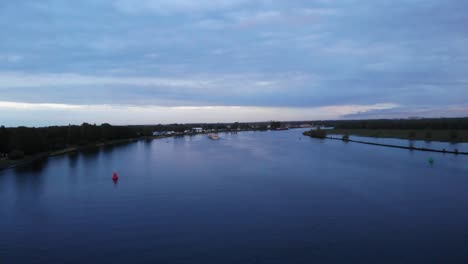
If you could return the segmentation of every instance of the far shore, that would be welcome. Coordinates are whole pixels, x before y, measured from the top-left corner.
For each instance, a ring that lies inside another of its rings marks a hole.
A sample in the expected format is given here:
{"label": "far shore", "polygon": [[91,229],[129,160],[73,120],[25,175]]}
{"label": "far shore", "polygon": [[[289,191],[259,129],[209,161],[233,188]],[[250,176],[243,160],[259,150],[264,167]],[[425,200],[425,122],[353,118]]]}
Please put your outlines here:
{"label": "far shore", "polygon": [[391,129],[332,129],[325,132],[329,135],[350,135],[366,137],[383,138],[392,138],[410,140],[432,141],[452,143],[468,143],[468,130],[433,130],[421,129],[413,130]]}
{"label": "far shore", "polygon": [[[167,135],[147,136],[143,136],[134,138],[99,142],[94,143],[81,146],[71,146],[64,149],[48,152],[41,153],[34,155],[28,155],[23,158],[18,160],[0,159],[0,171],[2,170],[9,169],[29,164],[51,157],[72,153],[91,148],[110,146],[114,145],[123,144],[134,142],[141,140],[149,140],[158,139],[181,136],[188,136],[202,134],[207,134],[210,132],[202,132],[200,133],[179,133]],[[225,132],[234,133],[246,131],[262,131],[264,130],[244,129],[228,131],[217,131],[220,132]]]}
{"label": "far shore", "polygon": [[154,136],[150,137],[143,137],[127,139],[115,140],[103,142],[99,142],[91,144],[80,146],[76,146],[68,147],[64,149],[32,155],[27,156],[22,159],[16,160],[12,160],[4,159],[0,160],[0,170],[9,169],[25,165],[51,157],[72,153],[91,148],[109,146],[128,143],[135,142],[140,140],[149,139],[155,139],[164,138],[170,136]]}
{"label": "far shore", "polygon": [[[391,144],[378,143],[360,140],[353,140],[349,138],[349,135],[355,135],[371,137],[378,138],[383,138],[385,137],[377,136],[377,131],[371,131],[373,132],[357,129],[353,130],[347,129],[340,130],[321,130],[315,130],[307,131],[303,133],[305,136],[309,136],[313,138],[324,139],[339,140],[347,143],[350,142],[377,146],[395,148],[420,151],[442,153],[447,154],[464,155],[468,155],[468,152],[463,152],[456,149],[452,150],[442,149],[437,149],[417,147],[414,146],[410,143],[409,146],[406,146]],[[395,138],[397,137],[389,137],[390,134],[396,135],[399,131],[387,131],[385,138]],[[410,142],[414,140],[414,133],[411,134],[411,139],[403,137],[400,137],[400,139],[409,139]],[[338,135],[340,134],[344,135],[341,137],[336,137],[332,135]],[[446,135],[442,131],[439,135]],[[351,133],[353,132],[359,132],[357,133]]]}

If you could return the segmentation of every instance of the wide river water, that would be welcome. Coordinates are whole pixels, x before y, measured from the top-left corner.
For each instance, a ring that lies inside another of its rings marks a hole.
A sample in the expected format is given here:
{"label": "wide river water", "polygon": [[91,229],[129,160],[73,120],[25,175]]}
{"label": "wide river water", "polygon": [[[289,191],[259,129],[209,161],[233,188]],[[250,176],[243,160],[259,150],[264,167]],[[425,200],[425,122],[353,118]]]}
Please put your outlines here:
{"label": "wide river water", "polygon": [[[21,168],[0,171],[0,263],[301,263],[468,263],[468,157],[388,148],[304,137],[301,129],[275,132],[243,132],[236,134],[220,134],[222,140],[212,141],[204,135],[171,138],[104,148],[51,158],[45,162]],[[116,185],[111,179],[113,171],[119,172],[120,179]],[[432,166],[427,162],[430,156],[436,161]]]}

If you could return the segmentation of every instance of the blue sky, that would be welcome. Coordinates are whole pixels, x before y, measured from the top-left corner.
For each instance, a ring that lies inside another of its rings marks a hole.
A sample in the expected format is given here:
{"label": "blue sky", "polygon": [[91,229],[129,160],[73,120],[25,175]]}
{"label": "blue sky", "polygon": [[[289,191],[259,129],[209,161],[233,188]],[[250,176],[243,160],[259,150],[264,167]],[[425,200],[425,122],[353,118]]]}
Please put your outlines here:
{"label": "blue sky", "polygon": [[133,124],[188,122],[204,122],[368,118],[389,118],[415,116],[468,116],[468,2],[461,0],[405,0],[387,1],[365,0],[304,0],[300,1],[266,0],[89,0],[73,1],[51,0],[1,0],[0,6],[0,124],[9,126],[24,125],[36,126],[88,122],[94,123]]}

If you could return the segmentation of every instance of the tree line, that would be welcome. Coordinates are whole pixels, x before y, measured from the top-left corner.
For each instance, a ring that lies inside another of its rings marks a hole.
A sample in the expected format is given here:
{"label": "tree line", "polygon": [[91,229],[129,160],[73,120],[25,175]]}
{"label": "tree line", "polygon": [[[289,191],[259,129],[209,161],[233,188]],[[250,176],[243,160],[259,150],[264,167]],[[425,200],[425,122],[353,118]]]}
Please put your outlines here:
{"label": "tree line", "polygon": [[[204,129],[227,130],[247,129],[266,130],[268,124],[273,129],[281,126],[281,122],[237,123],[197,124],[142,125],[140,126],[113,126],[107,123],[99,125],[84,123],[80,126],[76,125],[43,127],[38,128],[22,127],[8,128],[0,126],[0,157],[10,154],[15,154],[19,156],[26,155],[31,155],[39,153],[63,149],[73,146],[79,146],[114,140],[127,139],[144,136],[152,136],[153,131],[169,131],[182,132],[190,130],[194,127],[201,127]],[[419,119],[353,120],[323,121],[313,123],[341,129],[398,129],[419,130],[423,129],[432,130],[468,130],[468,118],[441,118],[437,119]],[[452,139],[458,135],[451,135]],[[425,137],[430,138],[430,133]],[[301,124],[302,122],[291,122]]]}
{"label": "tree line", "polygon": [[82,125],[56,126],[33,128],[24,126],[12,128],[0,127],[0,157],[8,156],[9,158],[18,159],[27,155],[31,155],[64,149],[68,147],[81,146],[85,146],[91,144],[115,140],[128,139],[139,137],[152,136],[154,131],[167,131],[182,132],[190,130],[194,127],[201,127],[206,130],[209,129],[221,130],[236,129],[251,129],[250,125],[246,123],[237,123],[225,124],[221,123],[215,124],[181,124],[157,125],[113,126],[107,123],[99,125],[84,123]]}
{"label": "tree line", "polygon": [[319,122],[323,124],[323,125],[333,127],[337,129],[397,129],[404,130],[408,129],[420,130],[424,129],[441,130],[468,130],[468,118],[425,118],[423,119],[391,119],[369,120],[350,120],[328,121]]}
{"label": "tree line", "polygon": [[73,125],[67,126],[55,126],[39,128],[22,127],[10,128],[0,127],[0,155],[4,156],[7,154],[14,153],[19,156],[24,155],[29,155],[62,149],[71,146],[85,145],[93,143],[109,141],[109,140],[128,139],[137,136],[137,131],[130,127],[122,126],[111,126],[110,124],[94,125],[85,123],[80,126]]}

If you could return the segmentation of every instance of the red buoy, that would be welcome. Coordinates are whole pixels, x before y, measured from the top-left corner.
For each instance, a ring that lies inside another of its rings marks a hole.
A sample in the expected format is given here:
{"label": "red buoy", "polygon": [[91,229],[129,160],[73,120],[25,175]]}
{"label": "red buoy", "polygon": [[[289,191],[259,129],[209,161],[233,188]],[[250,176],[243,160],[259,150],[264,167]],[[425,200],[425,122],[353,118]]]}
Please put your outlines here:
{"label": "red buoy", "polygon": [[115,172],[114,171],[112,179],[114,182],[118,181],[119,178],[117,173]]}

